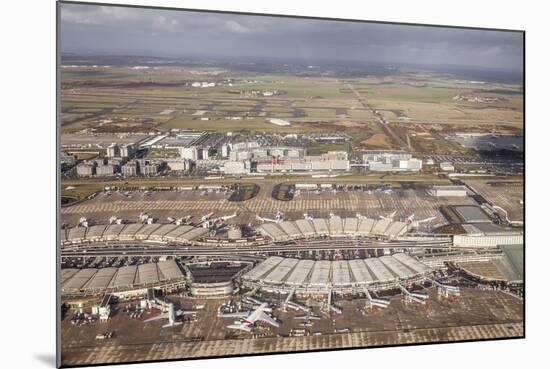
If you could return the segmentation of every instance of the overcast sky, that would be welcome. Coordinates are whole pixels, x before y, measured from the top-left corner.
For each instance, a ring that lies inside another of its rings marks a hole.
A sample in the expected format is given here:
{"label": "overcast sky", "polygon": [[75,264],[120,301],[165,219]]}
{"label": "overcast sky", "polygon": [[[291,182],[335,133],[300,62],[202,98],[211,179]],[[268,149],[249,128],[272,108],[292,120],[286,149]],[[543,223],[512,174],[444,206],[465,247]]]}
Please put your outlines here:
{"label": "overcast sky", "polygon": [[450,64],[491,68],[518,70],[523,70],[523,43],[521,33],[393,25],[384,24],[344,22],[226,14],[71,4],[61,4],[61,51],[121,55],[200,57],[243,57],[274,57],[300,59],[309,64],[330,60],[425,64]]}

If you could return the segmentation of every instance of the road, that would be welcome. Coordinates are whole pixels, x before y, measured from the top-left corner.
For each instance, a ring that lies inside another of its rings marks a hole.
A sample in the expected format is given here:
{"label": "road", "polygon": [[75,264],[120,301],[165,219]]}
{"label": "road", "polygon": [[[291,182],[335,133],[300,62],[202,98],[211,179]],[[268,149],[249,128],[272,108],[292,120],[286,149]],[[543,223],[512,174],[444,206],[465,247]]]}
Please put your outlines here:
{"label": "road", "polygon": [[282,244],[269,243],[265,245],[243,246],[233,245],[227,246],[205,245],[197,245],[193,246],[160,244],[110,243],[79,245],[62,249],[61,254],[62,258],[69,257],[119,257],[148,256],[211,256],[263,254],[285,252],[299,252],[337,250],[397,249],[412,249],[416,248],[427,249],[444,249],[451,250],[452,242],[446,238],[442,240],[417,242],[409,241],[386,242],[373,240],[340,240],[305,242],[290,242]]}
{"label": "road", "polygon": [[[387,124],[385,124],[383,119],[381,115],[377,113],[373,112],[374,117],[376,122],[378,123],[380,127],[387,135],[393,139],[395,143],[399,145],[402,150],[407,150],[409,147]],[[365,98],[361,96],[359,92],[350,84],[346,84],[353,92],[357,98],[364,108],[368,111],[374,111],[367,102]]]}

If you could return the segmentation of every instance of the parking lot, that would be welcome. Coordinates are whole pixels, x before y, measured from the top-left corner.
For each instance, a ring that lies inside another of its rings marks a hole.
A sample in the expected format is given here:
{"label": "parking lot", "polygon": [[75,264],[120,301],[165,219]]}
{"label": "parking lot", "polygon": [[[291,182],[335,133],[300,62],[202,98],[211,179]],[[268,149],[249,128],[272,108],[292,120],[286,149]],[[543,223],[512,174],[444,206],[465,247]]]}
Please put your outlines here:
{"label": "parking lot", "polygon": [[500,206],[508,212],[509,219],[513,221],[522,221],[524,208],[522,203],[524,194],[524,187],[523,182],[493,181],[466,180],[465,182],[477,191],[481,195],[494,205]]}
{"label": "parking lot", "polygon": [[191,222],[198,222],[203,215],[213,212],[213,217],[227,215],[237,212],[239,216],[228,221],[233,224],[259,224],[256,215],[273,218],[278,211],[284,212],[284,218],[292,220],[302,218],[304,213],[317,217],[328,217],[330,213],[344,217],[354,217],[358,213],[372,218],[385,217],[396,210],[395,219],[405,219],[414,213],[416,221],[435,216],[432,225],[445,224],[445,220],[438,210],[441,205],[472,205],[476,203],[470,198],[441,198],[430,196],[422,189],[397,189],[387,193],[383,191],[363,191],[335,192],[331,190],[318,192],[300,192],[290,201],[278,201],[271,197],[272,186],[261,185],[257,196],[244,202],[229,202],[229,193],[198,191],[157,191],[146,195],[142,192],[134,192],[127,195],[117,192],[111,194],[101,193],[92,199],[73,206],[62,208],[61,212],[63,223],[76,225],[81,216],[99,223],[106,223],[112,215],[131,222],[136,222],[141,212],[146,212],[158,222],[165,223],[168,217],[177,218],[192,214]]}

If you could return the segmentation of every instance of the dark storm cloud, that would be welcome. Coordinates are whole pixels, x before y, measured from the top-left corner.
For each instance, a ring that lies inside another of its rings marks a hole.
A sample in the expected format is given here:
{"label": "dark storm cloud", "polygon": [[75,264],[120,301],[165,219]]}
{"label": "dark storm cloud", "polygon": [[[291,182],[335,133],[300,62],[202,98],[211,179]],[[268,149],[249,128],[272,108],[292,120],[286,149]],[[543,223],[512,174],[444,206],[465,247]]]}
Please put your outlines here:
{"label": "dark storm cloud", "polygon": [[450,64],[519,70],[523,68],[523,42],[521,33],[363,23],[342,22],[271,17],[114,7],[103,7],[91,5],[63,4],[61,16],[61,39],[63,52],[96,52],[116,54],[135,54],[155,56],[266,57],[301,59],[313,64],[317,61],[330,60],[354,62],[366,61],[371,62],[427,64]]}

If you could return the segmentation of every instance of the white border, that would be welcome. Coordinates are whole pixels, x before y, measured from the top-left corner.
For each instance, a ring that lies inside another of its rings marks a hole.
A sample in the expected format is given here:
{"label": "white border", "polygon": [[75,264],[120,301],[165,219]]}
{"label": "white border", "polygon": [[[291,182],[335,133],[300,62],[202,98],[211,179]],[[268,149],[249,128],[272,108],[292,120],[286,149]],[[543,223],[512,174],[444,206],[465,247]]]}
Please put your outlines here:
{"label": "white border", "polygon": [[[250,0],[118,1],[112,0],[117,3],[328,17],[516,29],[525,29],[527,33],[527,180],[527,340],[481,342],[345,351],[147,364],[139,367],[194,368],[216,368],[220,366],[261,369],[292,367],[317,368],[333,368],[341,365],[438,368],[492,367],[515,368],[533,363],[535,367],[544,367],[548,325],[546,277],[549,244],[544,236],[548,215],[542,204],[548,203],[545,176],[549,172],[546,147],[549,135],[548,107],[548,22],[546,9],[534,3],[486,0],[482,1],[385,1],[373,2],[342,0],[335,2],[295,0],[259,1]],[[55,344],[54,298],[55,290],[55,0],[33,0],[5,2],[2,6],[2,90],[2,149],[4,164],[2,187],[3,199],[1,213],[3,258],[2,263],[3,298],[2,309],[2,367],[53,367]]]}

